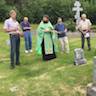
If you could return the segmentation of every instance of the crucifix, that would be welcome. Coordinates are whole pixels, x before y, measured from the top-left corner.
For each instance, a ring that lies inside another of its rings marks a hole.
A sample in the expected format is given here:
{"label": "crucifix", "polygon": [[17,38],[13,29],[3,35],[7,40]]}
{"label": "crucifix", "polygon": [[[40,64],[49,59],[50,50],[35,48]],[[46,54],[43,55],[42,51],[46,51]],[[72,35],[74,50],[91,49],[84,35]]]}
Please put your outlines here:
{"label": "crucifix", "polygon": [[72,10],[76,12],[75,16],[74,16],[76,20],[76,24],[78,24],[80,19],[80,12],[83,11],[83,7],[82,9],[81,4],[78,0],[76,0],[74,4],[74,6]]}

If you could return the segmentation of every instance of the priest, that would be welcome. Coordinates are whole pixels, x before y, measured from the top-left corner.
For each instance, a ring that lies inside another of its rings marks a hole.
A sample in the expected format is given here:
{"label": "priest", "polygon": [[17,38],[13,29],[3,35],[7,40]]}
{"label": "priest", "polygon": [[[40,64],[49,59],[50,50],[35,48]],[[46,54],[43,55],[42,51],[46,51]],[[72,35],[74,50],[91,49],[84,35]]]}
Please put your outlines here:
{"label": "priest", "polygon": [[56,49],[57,51],[56,40],[57,36],[52,25],[49,20],[49,16],[48,15],[45,15],[44,17],[43,15],[43,19],[38,27],[37,32],[37,45],[36,50],[39,55],[42,54],[42,57],[44,61],[52,60],[52,59],[56,58]]}

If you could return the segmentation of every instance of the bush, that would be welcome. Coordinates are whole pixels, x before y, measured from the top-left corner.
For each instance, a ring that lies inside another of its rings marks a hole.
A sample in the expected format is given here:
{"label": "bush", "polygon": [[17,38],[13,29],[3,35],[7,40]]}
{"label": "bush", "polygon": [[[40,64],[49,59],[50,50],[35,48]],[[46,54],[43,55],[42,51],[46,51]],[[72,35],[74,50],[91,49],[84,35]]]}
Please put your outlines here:
{"label": "bush", "polygon": [[75,31],[75,22],[71,19],[67,21],[65,21],[65,25],[68,29],[69,30],[73,32]]}
{"label": "bush", "polygon": [[[69,30],[70,30],[74,31],[72,30],[76,29],[74,27],[74,21],[68,19],[75,17],[74,16],[74,11],[73,13],[72,8],[74,5],[75,0],[0,0],[0,21],[2,21],[6,18],[7,18],[9,10],[13,8],[17,9],[18,14],[17,17],[20,22],[24,16],[28,16],[31,23],[39,23],[41,20],[43,16],[43,15],[48,14],[52,23],[55,24],[57,20],[58,17],[60,17],[64,18],[65,22],[67,19],[68,25],[67,23]],[[80,0],[82,4],[82,6],[84,9],[83,13],[86,13],[93,23],[96,23],[96,4],[94,4],[96,1],[96,0],[92,3],[93,0]]]}

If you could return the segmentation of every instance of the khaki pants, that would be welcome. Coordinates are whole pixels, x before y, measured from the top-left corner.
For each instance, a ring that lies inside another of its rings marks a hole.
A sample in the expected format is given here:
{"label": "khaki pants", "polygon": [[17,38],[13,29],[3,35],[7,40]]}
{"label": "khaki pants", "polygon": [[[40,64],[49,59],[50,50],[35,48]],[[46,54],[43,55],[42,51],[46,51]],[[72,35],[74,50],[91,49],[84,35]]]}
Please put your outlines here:
{"label": "khaki pants", "polygon": [[67,36],[65,37],[59,38],[60,44],[61,42],[62,50],[63,51],[67,50],[66,51],[66,53],[69,53],[70,50],[69,47],[68,37]]}

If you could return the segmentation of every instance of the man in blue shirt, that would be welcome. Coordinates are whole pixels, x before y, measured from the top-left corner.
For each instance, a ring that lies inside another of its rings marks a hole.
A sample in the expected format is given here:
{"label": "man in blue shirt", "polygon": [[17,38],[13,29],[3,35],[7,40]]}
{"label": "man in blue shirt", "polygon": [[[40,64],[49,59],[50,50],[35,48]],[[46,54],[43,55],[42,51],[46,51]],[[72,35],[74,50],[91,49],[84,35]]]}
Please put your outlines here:
{"label": "man in blue shirt", "polygon": [[31,31],[31,27],[29,21],[28,22],[28,17],[24,17],[24,19],[21,23],[21,27],[24,33],[25,45],[25,53],[32,52],[32,35],[30,31]]}
{"label": "man in blue shirt", "polygon": [[62,18],[59,17],[57,23],[55,27],[55,29],[58,33],[58,37],[60,41],[62,47],[62,51],[64,51],[64,49],[66,49],[66,53],[69,53],[69,44],[67,34],[66,35],[67,29],[65,27],[64,22],[63,24]]}

